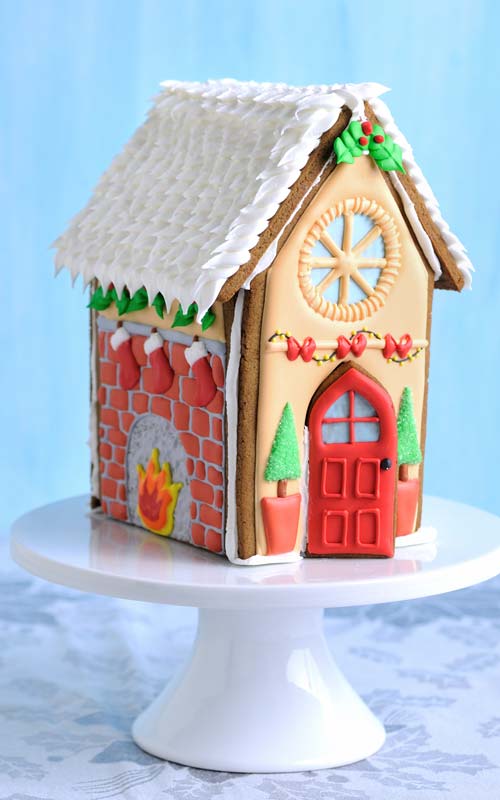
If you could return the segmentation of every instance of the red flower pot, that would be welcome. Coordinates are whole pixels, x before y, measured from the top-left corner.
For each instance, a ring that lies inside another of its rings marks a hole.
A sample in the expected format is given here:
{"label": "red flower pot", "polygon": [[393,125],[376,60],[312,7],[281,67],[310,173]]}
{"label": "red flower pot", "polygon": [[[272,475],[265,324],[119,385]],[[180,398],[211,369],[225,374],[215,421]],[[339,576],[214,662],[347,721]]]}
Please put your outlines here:
{"label": "red flower pot", "polygon": [[415,523],[419,494],[419,479],[412,479],[407,481],[398,481],[397,522],[396,536],[401,536],[409,534],[413,532]]}
{"label": "red flower pot", "polygon": [[267,555],[275,555],[289,552],[293,550],[296,542],[301,500],[301,495],[297,493],[284,497],[266,497],[261,499],[261,506],[267,544]]}

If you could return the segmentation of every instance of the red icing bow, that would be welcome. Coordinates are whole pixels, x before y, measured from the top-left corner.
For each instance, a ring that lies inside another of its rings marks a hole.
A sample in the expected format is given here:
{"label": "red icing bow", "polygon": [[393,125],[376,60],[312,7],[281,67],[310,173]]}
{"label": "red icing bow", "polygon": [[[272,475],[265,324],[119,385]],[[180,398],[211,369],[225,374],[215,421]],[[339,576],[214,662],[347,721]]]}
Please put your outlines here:
{"label": "red icing bow", "polygon": [[386,334],[384,338],[385,340],[385,346],[383,350],[383,356],[387,359],[391,358],[396,353],[401,359],[406,358],[413,345],[412,337],[406,333],[400,339],[398,343],[391,334]]}
{"label": "red icing bow", "polygon": [[363,333],[358,333],[350,340],[342,335],[338,337],[337,344],[336,355],[337,359],[342,359],[350,352],[357,357],[361,356],[367,345],[367,336]]}
{"label": "red icing bow", "polygon": [[304,362],[310,362],[316,349],[316,341],[310,336],[306,337],[301,345],[295,337],[290,336],[287,341],[287,356],[290,361],[295,361],[300,355]]}

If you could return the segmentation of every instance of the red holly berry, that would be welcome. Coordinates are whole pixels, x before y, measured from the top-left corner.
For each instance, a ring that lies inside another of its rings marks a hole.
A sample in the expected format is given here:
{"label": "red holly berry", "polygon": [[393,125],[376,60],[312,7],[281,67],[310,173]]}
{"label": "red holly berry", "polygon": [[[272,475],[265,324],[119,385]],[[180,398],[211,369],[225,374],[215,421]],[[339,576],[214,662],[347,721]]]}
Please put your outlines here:
{"label": "red holly berry", "polygon": [[374,142],[378,144],[380,144],[384,142],[384,136],[382,135],[375,135],[374,138]]}
{"label": "red holly berry", "polygon": [[363,133],[367,135],[367,136],[372,134],[373,129],[372,124],[370,121],[364,121],[361,126]]}
{"label": "red holly berry", "polygon": [[365,146],[368,145],[368,140],[365,136],[361,136],[358,141],[361,146]]}

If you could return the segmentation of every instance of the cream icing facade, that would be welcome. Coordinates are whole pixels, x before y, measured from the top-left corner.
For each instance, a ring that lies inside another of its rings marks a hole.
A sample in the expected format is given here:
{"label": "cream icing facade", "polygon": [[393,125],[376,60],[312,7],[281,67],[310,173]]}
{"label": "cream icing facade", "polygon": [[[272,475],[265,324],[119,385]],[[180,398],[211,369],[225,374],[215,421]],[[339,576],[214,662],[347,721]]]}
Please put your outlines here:
{"label": "cream icing facade", "polygon": [[[266,554],[266,542],[260,510],[261,498],[275,494],[275,485],[264,480],[264,471],[276,429],[285,403],[290,402],[294,412],[298,439],[302,446],[303,481],[290,482],[290,492],[300,491],[301,484],[307,487],[308,464],[304,452],[304,429],[308,407],[315,392],[325,379],[341,362],[319,365],[301,360],[289,361],[285,351],[273,350],[268,341],[277,329],[289,332],[301,342],[310,335],[317,341],[333,342],[340,334],[349,339],[354,330],[365,328],[383,335],[390,332],[397,340],[408,332],[414,340],[427,341],[433,276],[415,244],[409,228],[382,174],[369,158],[358,158],[354,165],[338,165],[297,223],[268,272],[261,341],[261,364],[256,453],[256,537],[258,554]],[[359,196],[374,200],[390,213],[397,226],[401,247],[398,273],[383,306],[364,319],[348,322],[326,319],[309,306],[299,286],[300,252],[310,229],[326,210],[340,201]],[[421,433],[421,446],[423,450],[423,415],[427,394],[426,378],[429,349],[426,345],[418,357],[401,365],[387,362],[380,349],[367,348],[358,359],[350,353],[345,360],[352,360],[389,391],[396,414],[404,387],[410,386],[414,398],[417,426]],[[301,549],[305,536],[305,504],[303,502],[296,549]],[[412,477],[418,477],[419,467],[410,467]]]}

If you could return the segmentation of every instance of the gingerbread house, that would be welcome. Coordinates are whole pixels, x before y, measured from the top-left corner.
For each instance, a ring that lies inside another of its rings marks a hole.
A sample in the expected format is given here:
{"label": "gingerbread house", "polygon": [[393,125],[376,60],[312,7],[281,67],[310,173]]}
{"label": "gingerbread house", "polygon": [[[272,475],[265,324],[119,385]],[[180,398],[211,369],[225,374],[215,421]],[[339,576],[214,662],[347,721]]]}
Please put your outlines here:
{"label": "gingerbread house", "polygon": [[406,141],[380,96],[386,89],[377,84],[294,87],[223,80],[203,83],[166,82],[148,117],[101,179],[92,198],[57,242],[56,268],[66,267],[91,287],[91,440],[93,505],[118,519],[227,556],[234,563],[251,564],[293,560],[302,556],[392,556],[396,537],[410,534],[419,528],[426,415],[432,297],[435,288],[460,290],[470,284],[472,267],[463,246],[450,231]]}

